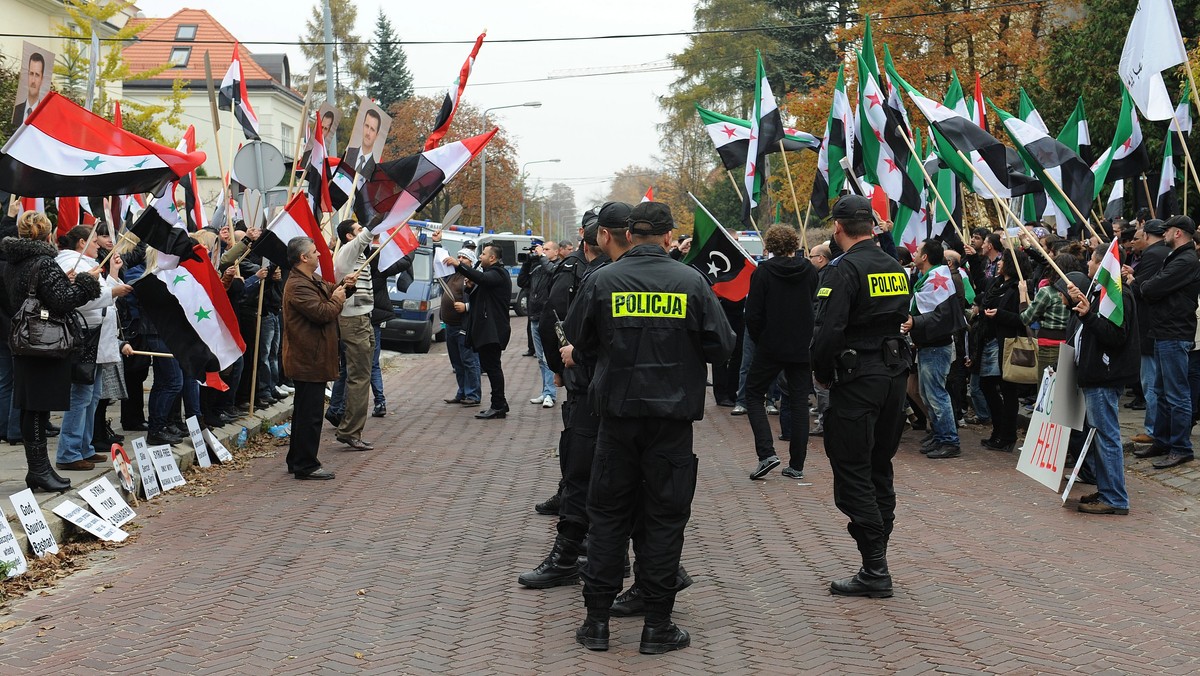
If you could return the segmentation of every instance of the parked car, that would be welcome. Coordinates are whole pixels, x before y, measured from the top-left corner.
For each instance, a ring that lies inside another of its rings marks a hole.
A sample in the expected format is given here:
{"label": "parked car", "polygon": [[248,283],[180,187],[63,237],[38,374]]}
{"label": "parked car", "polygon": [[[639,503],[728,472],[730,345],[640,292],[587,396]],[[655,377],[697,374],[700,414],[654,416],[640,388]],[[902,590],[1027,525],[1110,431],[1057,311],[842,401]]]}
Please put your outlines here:
{"label": "parked car", "polygon": [[381,336],[384,344],[410,344],[414,352],[427,353],[434,341],[443,341],[445,336],[439,317],[442,289],[441,284],[433,277],[433,247],[421,245],[415,252],[411,273],[412,280],[407,289],[402,291],[397,286],[398,275],[388,279],[388,291],[397,317],[382,325]]}

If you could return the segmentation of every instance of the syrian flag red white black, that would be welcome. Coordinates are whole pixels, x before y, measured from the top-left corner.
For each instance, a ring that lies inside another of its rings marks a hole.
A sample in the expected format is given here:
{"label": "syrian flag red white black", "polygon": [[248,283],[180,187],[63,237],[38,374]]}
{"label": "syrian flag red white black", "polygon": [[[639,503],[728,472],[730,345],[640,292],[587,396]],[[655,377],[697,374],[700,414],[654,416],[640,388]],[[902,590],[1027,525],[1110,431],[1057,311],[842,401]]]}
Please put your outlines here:
{"label": "syrian flag red white black", "polygon": [[246,138],[250,140],[259,140],[259,120],[249,101],[240,55],[240,45],[235,43],[233,51],[233,58],[221,82],[218,99],[218,107],[222,110],[233,110],[235,116],[242,128]]}
{"label": "syrian flag red white black", "polygon": [[[183,191],[185,208],[186,222],[189,231],[194,232],[206,227],[209,223],[201,201],[198,196],[198,185],[196,173],[193,171],[180,179],[179,183]],[[189,125],[176,148],[184,152],[194,152],[196,146],[194,125]]]}
{"label": "syrian flag red white black", "polygon": [[22,212],[28,211],[45,212],[45,199],[38,197],[21,197]]}
{"label": "syrian flag red white black", "polygon": [[342,161],[338,158],[328,158],[330,180],[328,182],[328,187],[332,210],[336,211],[341,209],[349,200],[354,191],[356,173],[350,164]]}
{"label": "syrian flag red white black", "polygon": [[156,197],[149,207],[142,212],[129,228],[129,232],[137,237],[141,241],[165,255],[177,258],[185,258],[191,256],[195,242],[191,240],[179,213],[170,191],[165,191],[161,197]]}
{"label": "syrian flag red white black", "polygon": [[681,261],[695,268],[705,275],[717,297],[736,302],[745,298],[749,290],[750,278],[757,265],[746,251],[735,241],[708,210],[692,194],[688,193],[697,206],[694,216],[694,244]]}
{"label": "syrian flag red white black", "polygon": [[234,363],[245,351],[236,317],[220,278],[203,247],[196,243],[189,259],[180,261],[179,266],[162,269],[133,283],[141,312],[152,321],[160,336],[186,375],[213,389],[224,391],[229,387],[220,378],[219,372]]}
{"label": "syrian flag red white black", "polygon": [[56,93],[50,92],[25,123],[18,128],[0,152],[0,188],[13,194],[35,197],[126,194],[160,191],[165,184],[191,172],[205,160],[204,152],[183,153],[132,134]]}
{"label": "syrian flag red white black", "polygon": [[314,125],[314,131],[311,137],[311,146],[307,155],[308,159],[305,169],[305,175],[308,185],[308,192],[312,214],[333,211],[326,158],[326,151],[322,125],[317,121]]}
{"label": "syrian flag red white black", "polygon": [[974,91],[974,100],[971,113],[971,118],[974,123],[982,129],[987,130],[987,120],[985,100],[982,90],[981,75],[977,72]]}
{"label": "syrian flag red white black", "polygon": [[320,227],[313,214],[307,196],[303,193],[297,192],[286,206],[264,230],[252,247],[253,251],[284,269],[291,268],[286,253],[288,244],[297,237],[308,237],[313,240],[317,250],[319,262],[317,272],[327,281],[334,282],[334,269],[332,256]]}
{"label": "syrian flag red white black", "polygon": [[640,202],[650,202],[654,201],[653,186],[650,186],[646,192]]}
{"label": "syrian flag red white black", "polygon": [[377,234],[386,235],[392,227],[404,224],[413,214],[432,200],[451,179],[476,156],[499,130],[495,128],[489,132],[396,160],[376,164],[374,175],[364,183],[359,196],[377,213],[386,215],[372,230]]}
{"label": "syrian flag red white black", "polygon": [[378,269],[387,270],[402,258],[416,250],[420,244],[408,223],[392,226],[385,232],[380,233],[382,251],[378,254]]}
{"label": "syrian flag red white black", "polygon": [[424,150],[428,151],[437,147],[449,129],[465,88],[479,50],[486,35],[486,31],[478,36],[468,57],[460,69],[458,75],[447,91],[433,129],[425,143]]}
{"label": "syrian flag red white black", "polygon": [[90,210],[90,205],[84,209],[87,199],[74,196],[57,197],[56,204],[57,219],[56,224],[57,236],[63,236],[77,225],[93,225],[96,221]]}

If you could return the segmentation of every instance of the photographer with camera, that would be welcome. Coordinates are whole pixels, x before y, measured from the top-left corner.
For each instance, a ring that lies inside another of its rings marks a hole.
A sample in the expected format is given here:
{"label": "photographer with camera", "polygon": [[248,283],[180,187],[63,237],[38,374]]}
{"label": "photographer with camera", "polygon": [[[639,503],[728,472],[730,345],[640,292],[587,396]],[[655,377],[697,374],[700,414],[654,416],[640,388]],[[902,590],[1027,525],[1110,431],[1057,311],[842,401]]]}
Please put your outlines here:
{"label": "photographer with camera", "polygon": [[550,290],[552,278],[559,261],[559,245],[552,240],[543,244],[535,242],[530,248],[517,279],[518,286],[527,290],[528,321],[535,353],[539,364],[541,379],[541,393],[530,400],[530,404],[541,404],[543,408],[551,408],[555,405],[557,397],[557,389],[554,383],[554,374],[547,363],[539,330],[540,318]]}

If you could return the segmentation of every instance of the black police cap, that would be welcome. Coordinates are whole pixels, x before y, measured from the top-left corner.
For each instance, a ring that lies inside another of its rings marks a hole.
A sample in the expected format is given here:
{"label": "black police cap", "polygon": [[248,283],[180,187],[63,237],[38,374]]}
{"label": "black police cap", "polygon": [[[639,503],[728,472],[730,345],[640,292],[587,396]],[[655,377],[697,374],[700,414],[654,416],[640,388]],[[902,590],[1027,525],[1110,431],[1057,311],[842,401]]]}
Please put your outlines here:
{"label": "black police cap", "polygon": [[876,220],[870,200],[860,195],[851,194],[840,197],[833,205],[830,216],[836,220]]}
{"label": "black police cap", "polygon": [[631,209],[630,205],[623,202],[607,202],[599,210],[598,215],[597,226],[602,227],[616,229],[628,227],[628,219]]}
{"label": "black police cap", "polygon": [[648,201],[639,203],[631,211],[628,218],[630,232],[637,235],[655,235],[667,233],[674,228],[674,221],[669,207],[665,203]]}

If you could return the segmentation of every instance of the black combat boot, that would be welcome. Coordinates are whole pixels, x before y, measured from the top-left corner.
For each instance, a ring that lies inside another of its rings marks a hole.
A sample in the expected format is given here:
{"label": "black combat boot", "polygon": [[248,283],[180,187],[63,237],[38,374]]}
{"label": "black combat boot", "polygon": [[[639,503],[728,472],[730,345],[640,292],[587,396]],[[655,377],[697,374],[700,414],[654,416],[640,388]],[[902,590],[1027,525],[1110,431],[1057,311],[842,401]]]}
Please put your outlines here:
{"label": "black combat boot", "polygon": [[595,651],[607,651],[609,647],[609,617],[606,611],[589,608],[587,616],[584,622],[576,631],[576,641],[588,649]]}
{"label": "black combat boot", "polygon": [[647,624],[643,627],[639,649],[640,654],[660,654],[688,647],[690,643],[690,634],[673,623],[667,623],[666,627],[653,627]]}
{"label": "black combat boot", "polygon": [[[638,583],[635,578],[635,582],[615,599],[610,611],[612,615],[622,617],[644,615],[646,611],[645,603]],[[676,593],[692,585],[693,580],[680,563],[675,582]]]}
{"label": "black combat boot", "polygon": [[870,557],[864,556],[862,566],[855,576],[835,581],[830,584],[830,592],[835,595],[852,596],[863,596],[873,598],[885,598],[893,596],[893,586],[886,559],[885,554],[878,554]]}
{"label": "black combat boot", "polygon": [[556,537],[552,550],[542,563],[533,570],[520,575],[518,580],[521,585],[536,589],[544,589],[558,586],[573,585],[579,583],[579,568],[578,564],[579,546],[577,542],[571,541],[561,535]]}
{"label": "black combat boot", "polygon": [[561,503],[561,492],[555,494],[543,502],[535,504],[535,510],[538,514],[545,515],[559,515]]}

